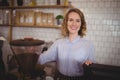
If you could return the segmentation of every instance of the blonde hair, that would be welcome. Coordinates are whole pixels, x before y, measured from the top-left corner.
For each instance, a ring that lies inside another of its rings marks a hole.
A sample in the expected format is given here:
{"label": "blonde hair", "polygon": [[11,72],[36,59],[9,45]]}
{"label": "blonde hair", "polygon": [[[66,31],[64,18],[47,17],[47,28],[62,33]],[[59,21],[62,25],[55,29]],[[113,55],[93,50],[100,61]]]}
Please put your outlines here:
{"label": "blonde hair", "polygon": [[69,36],[69,32],[67,28],[68,15],[72,12],[78,13],[77,14],[80,16],[81,20],[81,24],[79,32],[78,30],[78,35],[80,35],[82,37],[86,35],[86,23],[83,12],[76,8],[71,8],[66,14],[63,21],[62,26],[62,34],[64,37]]}

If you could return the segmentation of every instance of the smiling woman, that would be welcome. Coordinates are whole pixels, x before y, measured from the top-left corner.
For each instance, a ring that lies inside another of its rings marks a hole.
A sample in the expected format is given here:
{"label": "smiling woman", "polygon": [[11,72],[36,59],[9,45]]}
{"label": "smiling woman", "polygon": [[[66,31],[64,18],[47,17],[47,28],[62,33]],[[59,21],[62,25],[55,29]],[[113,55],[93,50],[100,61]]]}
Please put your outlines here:
{"label": "smiling woman", "polygon": [[[69,24],[67,23],[72,22],[73,22],[73,18],[75,22],[75,17],[76,19],[76,23],[78,23],[80,28],[78,32],[78,34],[82,37],[85,35],[86,31],[86,23],[83,12],[78,9],[74,8],[76,9],[72,8],[74,9],[70,9],[66,15],[64,19],[63,23],[62,27],[63,25],[62,30],[63,36],[66,36],[64,37],[68,36],[69,32],[67,28]],[[74,14],[75,14],[75,15],[74,16]]]}
{"label": "smiling woman", "polygon": [[75,34],[77,35],[79,30],[80,30],[81,22],[80,18],[78,14],[74,12],[71,12],[68,17],[69,17],[68,20],[67,24],[68,26],[69,34],[72,34],[70,35]]}
{"label": "smiling woman", "polygon": [[57,65],[58,73],[59,80],[83,80],[84,72],[83,68],[83,64],[86,64],[88,66],[94,62],[94,48],[93,44],[89,41],[83,38],[85,35],[86,28],[86,24],[83,13],[78,9],[76,8],[71,8],[67,13],[63,21],[62,28],[62,33],[64,37],[65,38],[59,39],[53,43],[49,49],[39,56],[38,62],[41,64],[44,64],[48,62],[56,61]]}

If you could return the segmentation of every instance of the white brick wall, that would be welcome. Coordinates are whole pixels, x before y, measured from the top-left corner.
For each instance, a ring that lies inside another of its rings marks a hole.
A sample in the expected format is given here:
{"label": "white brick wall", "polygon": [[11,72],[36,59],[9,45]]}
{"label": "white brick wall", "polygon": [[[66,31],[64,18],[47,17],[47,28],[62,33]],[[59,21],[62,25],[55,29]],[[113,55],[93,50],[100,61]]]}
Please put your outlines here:
{"label": "white brick wall", "polygon": [[120,11],[120,5],[119,7],[120,1],[118,0],[79,0],[81,1],[75,0],[76,1],[72,2],[74,6],[80,9],[82,9],[85,14],[87,22],[88,32],[87,36],[85,37],[93,41],[95,46],[95,52],[96,62],[99,63],[114,65],[120,65],[120,61],[119,63],[120,57],[120,27],[119,28],[120,24],[120,14],[119,9]]}
{"label": "white brick wall", "polygon": [[[88,32],[86,38],[87,38],[93,42],[95,46],[95,52],[96,62],[99,63],[114,65],[116,65],[120,66],[120,0],[68,0],[72,2],[73,6],[83,10],[82,11],[84,12],[87,23]],[[27,37],[31,37],[39,39],[42,39],[46,41],[53,41],[60,37],[61,37],[60,32],[58,29],[42,28],[31,28],[15,27],[13,30],[13,39],[15,39]],[[7,36],[8,28],[6,27],[2,28],[0,28],[0,32]],[[56,15],[63,12],[58,12],[57,10],[53,9]],[[54,3],[55,3],[55,0],[49,0]],[[40,4],[39,1],[40,0],[37,0],[37,4]],[[62,0],[62,4],[63,2],[65,0]]]}

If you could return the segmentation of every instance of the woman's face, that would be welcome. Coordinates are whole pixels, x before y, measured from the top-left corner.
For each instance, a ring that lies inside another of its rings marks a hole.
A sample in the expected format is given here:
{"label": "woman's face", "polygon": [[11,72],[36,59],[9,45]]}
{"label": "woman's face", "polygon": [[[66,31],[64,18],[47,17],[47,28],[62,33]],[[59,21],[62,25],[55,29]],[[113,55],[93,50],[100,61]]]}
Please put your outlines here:
{"label": "woman's face", "polygon": [[78,36],[78,32],[80,29],[81,23],[81,19],[79,15],[80,14],[75,13],[77,12],[72,12],[70,13],[69,13],[68,17],[67,26],[69,33],[69,35],[73,34],[77,34]]}

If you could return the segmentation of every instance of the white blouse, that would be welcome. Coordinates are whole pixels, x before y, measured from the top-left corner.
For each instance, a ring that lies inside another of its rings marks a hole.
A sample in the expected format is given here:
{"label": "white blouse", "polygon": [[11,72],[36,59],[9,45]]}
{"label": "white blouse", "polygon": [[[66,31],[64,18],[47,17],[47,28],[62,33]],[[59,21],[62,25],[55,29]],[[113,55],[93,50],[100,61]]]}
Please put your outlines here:
{"label": "white blouse", "polygon": [[52,45],[47,51],[40,55],[39,59],[38,60],[39,63],[41,64],[45,64],[47,62],[56,61],[57,63],[57,65],[59,72],[67,76],[78,76],[83,75],[83,68],[82,66],[85,61],[88,60],[94,61],[94,48],[93,44],[89,41],[84,39],[85,38],[77,37],[74,41],[70,42],[68,38],[58,39],[60,40],[55,41]]}

